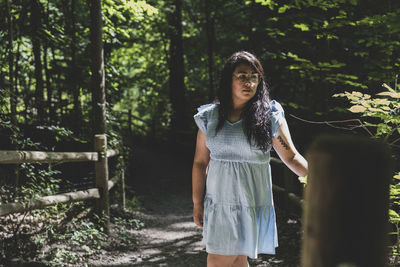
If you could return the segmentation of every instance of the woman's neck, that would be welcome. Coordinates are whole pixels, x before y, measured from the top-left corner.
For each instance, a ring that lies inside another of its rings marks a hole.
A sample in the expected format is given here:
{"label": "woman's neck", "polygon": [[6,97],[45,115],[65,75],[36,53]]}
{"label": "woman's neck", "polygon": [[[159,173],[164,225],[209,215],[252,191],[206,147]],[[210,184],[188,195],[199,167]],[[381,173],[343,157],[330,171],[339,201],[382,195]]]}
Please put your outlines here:
{"label": "woman's neck", "polygon": [[238,105],[234,103],[233,106],[230,111],[228,116],[228,120],[231,122],[235,122],[241,119],[241,117],[242,113],[245,108],[245,103],[241,105]]}
{"label": "woman's neck", "polygon": [[233,101],[232,105],[232,109],[231,112],[236,113],[238,112],[240,115],[242,112],[245,108],[247,102],[237,102]]}

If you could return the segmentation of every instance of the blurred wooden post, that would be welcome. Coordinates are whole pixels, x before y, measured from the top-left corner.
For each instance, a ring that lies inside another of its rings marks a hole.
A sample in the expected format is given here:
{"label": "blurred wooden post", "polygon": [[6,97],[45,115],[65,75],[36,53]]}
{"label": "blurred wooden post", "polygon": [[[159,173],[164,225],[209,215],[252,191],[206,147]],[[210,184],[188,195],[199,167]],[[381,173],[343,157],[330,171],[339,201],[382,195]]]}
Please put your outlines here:
{"label": "blurred wooden post", "polygon": [[389,184],[392,174],[392,163],[389,149],[383,144],[367,138],[348,136],[323,136],[314,142],[307,154],[309,165],[308,184],[305,191],[305,207],[303,215],[303,225],[304,235],[302,249],[302,267],[332,267],[343,266],[366,267],[387,266],[388,211],[389,191]]}
{"label": "blurred wooden post", "polygon": [[[106,153],[107,149],[107,140],[106,135],[102,134],[98,134],[100,135],[95,135],[94,142],[94,148],[95,152],[99,152],[99,160],[95,164],[95,174],[96,178],[95,182],[96,186],[99,190],[100,198],[96,200],[96,206],[95,208],[97,215],[104,219],[104,227],[107,234],[109,231],[109,214],[110,216],[109,207],[109,201],[108,180],[109,176],[108,169],[108,161]],[[102,216],[105,215],[105,218]]]}

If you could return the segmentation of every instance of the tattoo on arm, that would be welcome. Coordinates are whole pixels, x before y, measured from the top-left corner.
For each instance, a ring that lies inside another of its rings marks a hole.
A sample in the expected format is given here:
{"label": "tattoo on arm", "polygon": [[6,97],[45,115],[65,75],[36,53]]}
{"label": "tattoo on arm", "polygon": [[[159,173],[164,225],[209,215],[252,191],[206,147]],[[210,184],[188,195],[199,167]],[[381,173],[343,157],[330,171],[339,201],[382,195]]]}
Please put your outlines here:
{"label": "tattoo on arm", "polygon": [[282,138],[283,137],[279,136],[277,137],[282,146],[287,150],[289,150],[289,147]]}

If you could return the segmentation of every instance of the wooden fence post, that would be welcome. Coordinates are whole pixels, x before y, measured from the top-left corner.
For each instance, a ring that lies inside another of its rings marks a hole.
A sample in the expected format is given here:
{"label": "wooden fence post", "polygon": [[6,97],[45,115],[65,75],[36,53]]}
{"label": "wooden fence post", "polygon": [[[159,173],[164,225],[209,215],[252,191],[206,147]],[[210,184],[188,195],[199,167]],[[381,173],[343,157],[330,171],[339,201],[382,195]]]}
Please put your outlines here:
{"label": "wooden fence post", "polygon": [[106,217],[104,223],[104,228],[106,233],[110,232],[109,231],[109,217],[110,213],[109,208],[109,199],[108,182],[109,174],[108,170],[107,147],[107,140],[106,135],[102,134],[98,134],[100,135],[95,135],[94,142],[94,148],[95,152],[99,152],[99,160],[95,164],[95,174],[96,178],[95,183],[98,190],[99,188],[100,198],[96,200],[95,212],[102,218],[104,214]]}
{"label": "wooden fence post", "polygon": [[330,267],[345,266],[364,267],[387,266],[388,212],[389,190],[389,184],[392,174],[392,162],[389,150],[385,145],[367,138],[351,136],[322,136],[315,141],[307,154],[309,165],[308,183],[305,190],[305,206],[303,216],[303,225],[304,235],[302,249],[302,267]]}

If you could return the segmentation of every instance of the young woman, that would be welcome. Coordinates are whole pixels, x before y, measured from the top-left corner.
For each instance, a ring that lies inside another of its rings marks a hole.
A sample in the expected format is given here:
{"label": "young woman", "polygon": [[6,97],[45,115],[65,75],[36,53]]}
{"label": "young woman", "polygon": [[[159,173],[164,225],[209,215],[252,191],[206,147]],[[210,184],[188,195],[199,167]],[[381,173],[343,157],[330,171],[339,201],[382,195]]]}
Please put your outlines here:
{"label": "young woman", "polygon": [[193,213],[194,222],[203,229],[203,238],[208,254],[207,267],[248,267],[247,257],[256,258],[259,253],[275,254],[275,249],[278,245],[274,206],[273,202],[270,164],[269,166],[271,145],[286,165],[299,176],[305,176],[307,172],[307,162],[297,151],[293,144],[281,105],[274,100],[270,100],[264,77],[263,69],[258,59],[248,52],[242,51],[234,54],[228,59],[223,68],[218,95],[218,102],[202,106],[194,117],[195,121],[199,128],[194,159],[192,175],[194,208]]}

